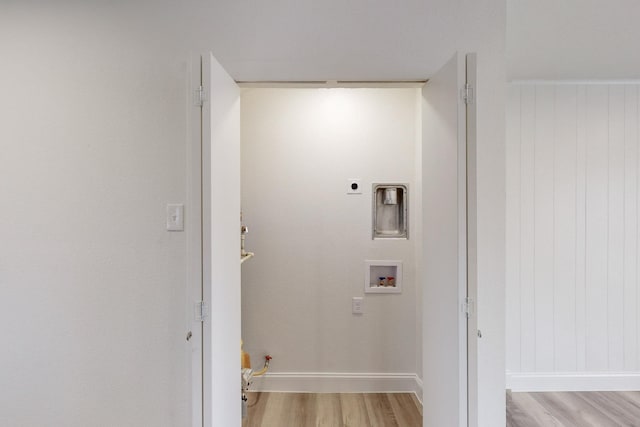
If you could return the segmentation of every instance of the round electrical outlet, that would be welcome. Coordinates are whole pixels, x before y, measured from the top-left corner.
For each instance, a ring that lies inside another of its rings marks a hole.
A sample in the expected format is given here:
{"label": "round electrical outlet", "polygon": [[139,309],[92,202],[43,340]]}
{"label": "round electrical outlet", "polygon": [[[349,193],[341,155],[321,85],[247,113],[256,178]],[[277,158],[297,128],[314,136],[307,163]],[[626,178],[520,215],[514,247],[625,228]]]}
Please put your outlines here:
{"label": "round electrical outlet", "polygon": [[349,179],[348,181],[348,185],[347,194],[362,194],[360,182],[360,179]]}

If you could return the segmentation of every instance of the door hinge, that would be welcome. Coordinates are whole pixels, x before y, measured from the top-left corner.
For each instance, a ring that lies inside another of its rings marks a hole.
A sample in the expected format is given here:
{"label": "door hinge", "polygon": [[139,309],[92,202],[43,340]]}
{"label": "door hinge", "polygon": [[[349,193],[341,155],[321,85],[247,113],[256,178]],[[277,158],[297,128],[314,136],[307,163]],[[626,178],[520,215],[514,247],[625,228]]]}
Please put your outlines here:
{"label": "door hinge", "polygon": [[194,106],[203,106],[207,99],[205,90],[203,86],[200,86],[194,90]]}
{"label": "door hinge", "polygon": [[195,303],[195,320],[197,321],[204,322],[208,317],[209,313],[209,309],[207,304],[203,301],[199,301]]}
{"label": "door hinge", "polygon": [[465,104],[472,104],[474,101],[474,88],[469,84],[467,82],[461,90],[461,97]]}
{"label": "door hinge", "polygon": [[472,316],[474,307],[473,300],[472,298],[466,297],[463,302],[462,305],[462,312],[466,315],[464,316],[468,319]]}

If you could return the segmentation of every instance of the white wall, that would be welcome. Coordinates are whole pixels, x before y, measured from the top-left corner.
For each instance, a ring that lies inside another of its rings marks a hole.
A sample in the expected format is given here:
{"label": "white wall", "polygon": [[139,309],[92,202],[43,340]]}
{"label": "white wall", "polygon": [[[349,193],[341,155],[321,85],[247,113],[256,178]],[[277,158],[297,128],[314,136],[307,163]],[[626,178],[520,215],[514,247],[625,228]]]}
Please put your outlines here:
{"label": "white wall", "polygon": [[637,41],[640,37],[640,29],[637,24],[637,18],[640,14],[640,4],[635,0],[564,0],[560,2],[555,0],[539,0],[534,2],[526,0],[507,0],[507,69],[509,79],[619,79],[640,78],[640,56],[631,54],[636,48]]}
{"label": "white wall", "polygon": [[640,336],[640,294],[637,289],[639,250],[638,207],[640,99],[638,84],[512,84],[509,89],[507,131],[507,374],[513,389],[610,389],[639,387],[640,355],[638,344]]}
{"label": "white wall", "polygon": [[[11,400],[2,399],[13,408],[23,408],[29,398],[51,397],[53,393],[61,419],[68,423],[68,413],[80,414],[90,406],[95,419],[121,416],[135,425],[137,416],[182,421],[181,410],[188,412],[187,403],[176,403],[183,388],[179,384],[185,316],[180,283],[184,277],[179,237],[167,235],[149,222],[152,217],[163,223],[165,202],[184,198],[184,171],[179,164],[184,152],[184,59],[188,50],[205,51],[211,46],[211,6],[193,1],[174,3],[143,0],[132,2],[6,1],[0,15],[0,44],[3,54],[0,83],[3,95],[0,108],[5,119],[0,133],[3,150],[1,173],[0,197],[3,212],[12,212],[0,226],[1,239],[18,245],[3,245],[0,280],[3,303],[11,306],[2,312],[3,336],[11,337],[13,350],[1,366],[16,366],[9,383],[20,376],[21,384],[11,389]],[[443,15],[459,17],[461,31],[457,46],[464,51],[478,51],[480,83],[477,102],[484,108],[479,117],[479,190],[485,198],[479,204],[480,244],[479,281],[483,295],[479,302],[484,322],[482,355],[481,418],[489,425],[502,425],[497,417],[504,416],[502,306],[502,162],[503,138],[501,88],[504,78],[504,1],[463,2],[462,12]],[[134,387],[128,379],[105,401],[98,392],[80,394],[79,389],[91,379],[122,378],[113,358],[93,366],[95,353],[78,352],[73,367],[78,376],[67,381],[68,389],[75,390],[68,399],[52,381],[41,381],[46,352],[47,372],[62,379],[71,363],[61,349],[75,340],[51,342],[46,338],[68,328],[65,315],[86,308],[85,327],[101,333],[86,332],[83,336],[89,346],[125,349],[128,355],[145,359],[146,370]],[[61,202],[68,200],[84,208],[71,212],[75,229],[51,237],[46,234],[59,224],[68,223],[70,213]],[[25,311],[44,314],[48,331],[25,320],[20,335],[13,326]],[[113,218],[112,206],[135,206],[133,211],[123,209],[117,217],[131,220],[126,229],[105,227]],[[76,168],[101,174],[95,186],[71,174]],[[51,416],[53,410],[45,407],[28,412],[35,419]],[[122,410],[116,413],[105,402],[126,408],[136,404],[136,416]],[[144,262],[122,255],[123,246],[132,254],[145,254]],[[58,300],[31,298],[51,289]],[[106,298],[100,292],[120,287],[118,297]],[[58,257],[35,267],[32,262],[53,254]],[[49,202],[47,216],[38,216],[43,200]],[[160,360],[168,370],[149,366],[149,360]],[[153,331],[144,343],[136,341],[143,331]],[[98,241],[104,242],[90,252],[84,248]],[[170,337],[156,329],[160,320]],[[126,246],[109,239],[127,238]],[[442,9],[431,15],[442,21]],[[71,243],[82,251],[59,245]],[[32,370],[20,361],[26,356]],[[55,192],[46,191],[45,184],[55,188]],[[137,299],[122,305],[133,294]],[[77,149],[62,152],[60,146]],[[8,378],[12,370],[0,370]],[[170,399],[167,393],[174,393],[177,400]],[[84,286],[90,278],[93,288]],[[31,394],[36,387],[40,395]]]}
{"label": "white wall", "polygon": [[188,350],[186,345],[185,234],[165,232],[165,204],[185,202],[186,105],[186,48],[179,55],[168,39],[176,35],[173,25],[158,25],[158,17],[141,2],[131,5],[100,2],[6,2],[0,14],[0,48],[3,65],[0,69],[0,148],[0,242],[0,335],[3,341],[0,357],[0,425],[92,426],[97,425],[140,426],[189,426]]}
{"label": "white wall", "polygon": [[[242,266],[243,339],[255,365],[261,365],[265,352],[272,355],[271,373],[318,373],[323,376],[330,373],[383,374],[416,374],[416,332],[415,239],[420,239],[415,224],[416,215],[415,156],[418,121],[417,89],[244,89],[242,96],[242,205],[245,223],[250,231],[246,239],[246,248],[257,255]],[[375,182],[408,183],[411,206],[409,214],[409,240],[371,240],[371,185]],[[402,294],[364,294],[364,262],[368,259],[400,259],[404,264]],[[362,179],[363,195],[346,195],[349,178]],[[364,296],[364,315],[351,314],[351,298],[355,296]],[[256,383],[256,387],[279,387],[270,378]],[[358,387],[357,379],[352,379],[351,388]],[[337,382],[323,384],[335,389]]]}

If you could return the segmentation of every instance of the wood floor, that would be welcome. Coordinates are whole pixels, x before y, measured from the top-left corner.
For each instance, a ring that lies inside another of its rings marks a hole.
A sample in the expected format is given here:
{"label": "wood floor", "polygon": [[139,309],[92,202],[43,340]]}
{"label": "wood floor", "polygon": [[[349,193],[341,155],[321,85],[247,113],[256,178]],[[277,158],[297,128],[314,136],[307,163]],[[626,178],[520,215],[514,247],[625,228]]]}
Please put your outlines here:
{"label": "wood floor", "polygon": [[507,427],[603,427],[640,426],[640,392],[575,392],[513,393],[507,392]]}
{"label": "wood floor", "polygon": [[313,426],[342,427],[422,427],[422,409],[414,394],[408,393],[348,393],[344,394],[328,393],[248,393],[248,415],[243,422],[243,427],[300,427]]}

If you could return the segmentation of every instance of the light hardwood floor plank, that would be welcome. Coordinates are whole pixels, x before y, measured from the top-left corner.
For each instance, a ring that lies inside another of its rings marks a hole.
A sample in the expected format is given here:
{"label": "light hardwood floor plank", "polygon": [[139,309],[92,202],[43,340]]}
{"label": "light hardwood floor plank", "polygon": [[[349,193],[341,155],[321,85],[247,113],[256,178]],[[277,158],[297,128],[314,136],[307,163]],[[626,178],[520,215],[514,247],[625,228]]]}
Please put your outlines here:
{"label": "light hardwood floor plank", "polygon": [[415,411],[410,411],[406,409],[415,405],[410,395],[403,393],[392,393],[387,395],[393,411],[395,419],[396,419],[399,426],[408,427],[422,427],[422,417],[417,410]]}
{"label": "light hardwood floor plank", "polygon": [[339,394],[333,393],[324,393],[316,395],[316,404],[315,425],[318,427],[333,427],[342,425],[342,418],[343,418],[340,398]]}
{"label": "light hardwood floor plank", "polygon": [[517,405],[522,410],[519,412],[520,416],[513,425],[519,427],[536,427],[540,426],[559,427],[569,427],[563,425],[560,421],[551,414],[552,413],[534,397],[535,393],[512,393],[512,402]]}
{"label": "light hardwood floor plank", "polygon": [[506,419],[506,427],[528,427],[532,425],[528,422],[528,418],[525,411],[518,402],[517,393],[515,401],[511,392],[507,390],[506,397],[506,410],[507,414]]}
{"label": "light hardwood floor plank", "polygon": [[370,421],[368,415],[366,406],[363,394],[359,393],[345,393],[340,395],[342,410],[342,422],[344,427],[353,427],[366,426],[370,425]]}
{"label": "light hardwood floor plank", "polygon": [[507,392],[506,398],[507,408],[507,427],[542,427],[553,426],[576,427],[640,427],[640,392],[545,392],[527,393],[521,392],[515,393]]}
{"label": "light hardwood floor plank", "polygon": [[[247,406],[247,410],[248,414],[264,414],[267,409],[267,403],[269,399],[269,394],[265,393],[250,393],[246,396],[248,397]],[[243,423],[243,427],[260,427],[262,424],[262,418],[249,416],[244,418]]]}
{"label": "light hardwood floor plank", "polygon": [[273,427],[286,425],[289,408],[287,402],[290,402],[290,397],[279,393],[268,394],[265,409],[261,418],[260,422],[255,424],[256,426],[267,427]]}
{"label": "light hardwood floor plank", "polygon": [[318,409],[312,399],[310,399],[308,394],[304,393],[289,393],[291,394],[280,396],[289,403],[287,406],[289,413],[286,419],[287,425],[310,425],[317,418]]}
{"label": "light hardwood floor plank", "polygon": [[[582,409],[581,401],[574,401],[563,393],[527,393],[539,403],[542,408],[550,413],[564,426],[569,427],[576,425],[576,418],[585,418],[581,413]],[[581,422],[585,427],[591,425],[587,420],[582,419]]]}
{"label": "light hardwood floor plank", "polygon": [[619,397],[616,392],[579,392],[575,395],[583,399],[609,419],[612,426],[621,426],[636,427],[640,421],[633,415],[633,410],[626,405],[624,400]]}
{"label": "light hardwood floor plank", "polygon": [[367,393],[364,397],[369,416],[371,427],[394,427],[398,426],[397,422],[393,413],[393,410],[389,401],[384,393]]}
{"label": "light hardwood floor plank", "polygon": [[590,400],[576,392],[558,392],[554,393],[535,393],[540,396],[547,395],[546,400],[559,402],[555,412],[565,420],[568,426],[603,427],[611,427],[618,426],[614,419],[610,418],[607,413],[602,412],[598,407],[594,406]]}
{"label": "light hardwood floor plank", "polygon": [[633,413],[640,414],[640,391],[623,391],[618,393],[620,397],[624,401],[636,408]]}
{"label": "light hardwood floor plank", "polygon": [[348,394],[326,393],[248,393],[248,415],[243,421],[243,427],[406,427],[420,427],[422,423],[421,408],[412,394],[406,393],[389,394],[383,393],[356,393]]}

